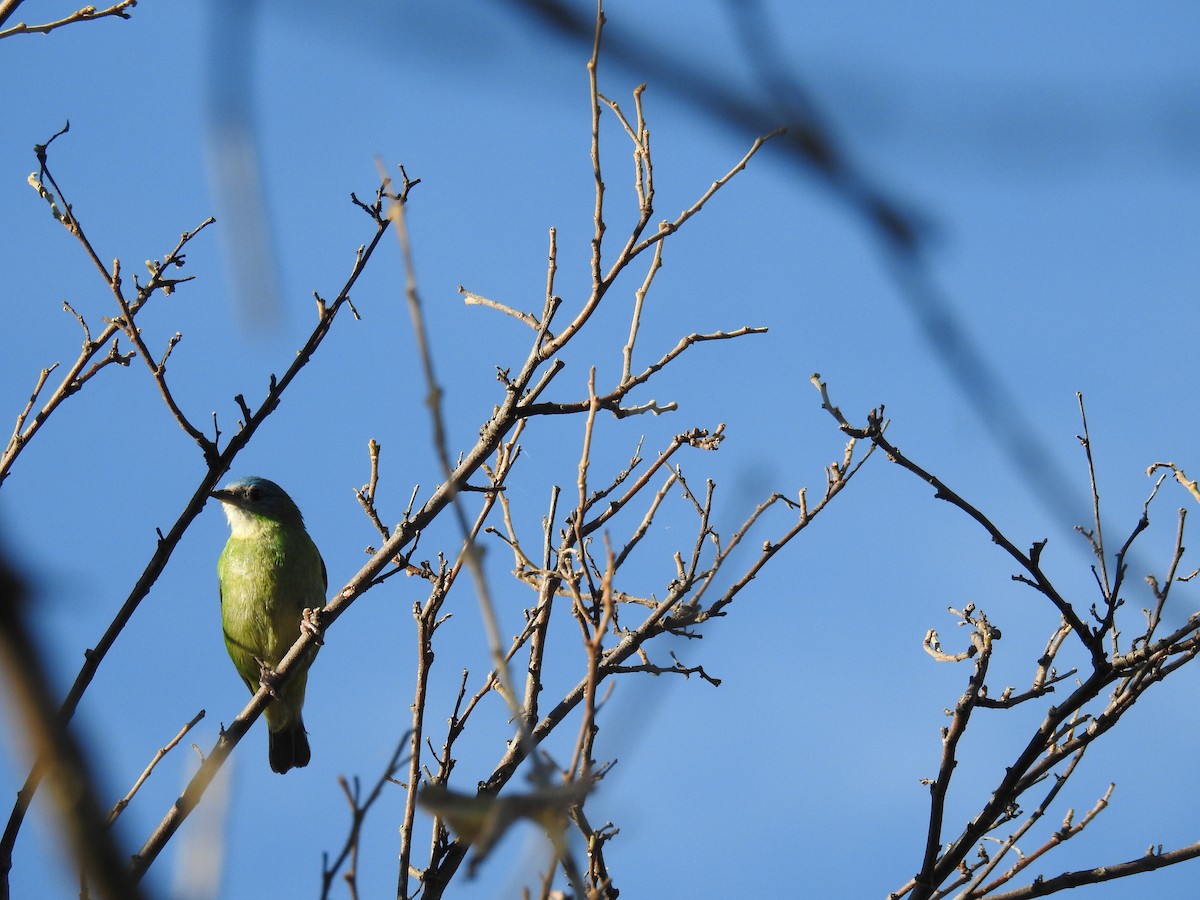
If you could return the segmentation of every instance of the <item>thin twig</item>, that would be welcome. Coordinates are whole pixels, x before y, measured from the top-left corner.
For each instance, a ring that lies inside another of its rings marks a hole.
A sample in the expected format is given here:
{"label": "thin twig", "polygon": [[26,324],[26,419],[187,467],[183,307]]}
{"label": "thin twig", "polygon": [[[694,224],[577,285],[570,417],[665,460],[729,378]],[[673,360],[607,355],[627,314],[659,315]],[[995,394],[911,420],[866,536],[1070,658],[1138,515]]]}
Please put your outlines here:
{"label": "thin twig", "polygon": [[337,858],[330,864],[323,865],[321,899],[327,900],[335,878],[348,859],[353,860],[349,869],[344,877],[353,896],[357,895],[357,859],[362,826],[368,812],[381,795],[385,785],[391,782],[402,764],[402,758],[409,745],[409,736],[407,732],[400,740],[391,758],[365,800],[361,798],[357,776],[352,791],[344,776],[339,776],[339,781],[351,810],[351,821],[346,840]]}
{"label": "thin twig", "polygon": [[[29,25],[23,22],[0,32],[0,39],[20,34],[31,34],[35,33],[46,34],[54,30],[77,22],[94,20],[107,17],[132,18],[127,10],[137,5],[138,0],[122,0],[112,6],[99,11],[93,6],[86,6],[61,19],[38,25]],[[0,6],[0,25],[4,22],[15,8],[22,0]]]}
{"label": "thin twig", "polygon": [[205,715],[205,710],[200,710],[169,742],[157,751],[147,766],[126,795],[110,810],[106,823],[111,826],[128,805],[158,764]]}

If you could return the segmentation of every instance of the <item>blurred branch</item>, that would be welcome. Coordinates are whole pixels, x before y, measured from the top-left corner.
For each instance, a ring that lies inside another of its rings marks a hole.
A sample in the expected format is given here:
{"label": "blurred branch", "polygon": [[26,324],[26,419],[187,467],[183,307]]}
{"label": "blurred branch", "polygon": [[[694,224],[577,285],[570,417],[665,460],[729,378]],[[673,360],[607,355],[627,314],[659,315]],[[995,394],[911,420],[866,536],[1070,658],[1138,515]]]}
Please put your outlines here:
{"label": "blurred branch", "polygon": [[[717,122],[750,133],[761,133],[786,125],[785,152],[814,175],[898,247],[915,250],[922,234],[916,220],[869,180],[841,148],[824,122],[817,120],[815,104],[808,100],[780,109],[778,90],[736,89],[730,80],[715,73],[707,56],[701,64],[678,53],[678,42],[655,43],[641,38],[642,30],[630,29],[617,22],[606,26],[605,58],[637,73],[639,78],[672,93]],[[566,0],[509,0],[511,5],[576,45],[591,44],[594,34],[594,17]],[[789,78],[787,87],[791,100],[796,98],[797,79]],[[759,52],[746,54],[749,59],[763,55]]]}
{"label": "blurred branch", "polygon": [[[603,409],[620,417],[675,409],[675,403],[626,399],[695,344],[762,333],[761,327],[689,334],[640,371],[633,362],[646,297],[662,261],[664,243],[733,178],[777,131],[757,138],[744,156],[682,212],[653,229],[653,170],[640,88],[635,93],[636,120],[632,122],[597,89],[602,10],[594,26],[591,63],[592,157],[596,185],[590,293],[552,330],[564,303],[554,292],[557,253],[556,232],[551,230],[544,306],[538,317],[470,294],[476,301],[519,319],[534,330],[532,346],[520,367],[501,370],[503,395],[472,448],[453,459],[403,215],[410,179],[396,192],[386,177],[372,204],[351,198],[376,224],[372,242],[359,248],[351,278],[331,305],[317,296],[318,322],[308,342],[280,379],[271,376],[265,399],[257,406],[235,396],[242,419],[223,451],[216,416],[211,439],[190,423],[168,389],[165,366],[180,337],[177,333],[155,352],[132,322],[141,304],[123,294],[119,261],[107,270],[96,253],[40,154],[43,169],[35,185],[57,219],[79,239],[113,293],[121,316],[115,322],[147,367],[172,418],[200,446],[209,470],[171,535],[160,537],[159,551],[79,677],[63,708],[68,718],[108,648],[150,587],[213,486],[321,342],[341,306],[350,306],[349,291],[390,223],[396,225],[407,277],[406,293],[420,350],[443,481],[416,511],[414,499],[400,524],[388,529],[377,511],[378,447],[372,447],[372,475],[358,497],[384,542],[320,613],[311,632],[302,633],[268,680],[219,738],[184,791],[133,859],[131,873],[140,879],[195,806],[234,748],[294,669],[305,665],[313,646],[358,597],[397,571],[412,571],[405,560],[425,528],[447,510],[458,521],[459,551],[440,555],[437,572],[427,562],[418,568],[430,584],[429,599],[417,612],[420,652],[398,894],[407,896],[409,872],[420,877],[425,897],[439,897],[473,843],[476,865],[513,820],[533,819],[545,830],[576,895],[616,896],[600,848],[616,832],[610,823],[596,830],[588,824],[581,805],[608,767],[593,758],[606,678],[637,673],[696,675],[716,685],[703,666],[651,659],[648,642],[666,635],[696,637],[698,625],[722,616],[739,591],[839,493],[873,449],[856,456],[854,440],[827,470],[824,497],[810,508],[803,490],[795,501],[775,493],[751,513],[726,546],[712,524],[715,484],[693,490],[674,458],[685,450],[716,450],[724,436],[724,427],[683,429],[643,471],[638,453],[612,478],[590,472],[593,433]],[[504,492],[505,478],[521,452],[518,440],[532,416],[586,413],[575,508],[557,516],[557,492],[544,527],[543,553],[527,554],[519,545]],[[420,765],[433,634],[445,618],[440,606],[464,564],[471,570],[488,634],[492,665],[469,700],[464,677],[435,777]],[[606,393],[597,393],[593,367],[586,397],[551,403],[540,399],[567,364],[556,356],[585,329],[610,288],[646,249],[654,252],[635,295],[619,384]],[[509,543],[537,597],[522,633],[504,645],[483,574],[477,537],[499,502],[509,528]],[[517,730],[489,777],[473,794],[449,789],[453,744],[477,704],[494,690],[503,694]],[[604,192],[599,141],[602,102],[633,140],[639,218],[616,254],[605,254]],[[624,567],[668,497],[680,498],[695,517],[695,533],[674,557],[675,573],[663,592],[621,589]],[[550,617],[557,597],[563,597],[583,637],[586,672],[548,713],[538,709]],[[747,536],[774,521],[775,512],[794,518],[711,601],[706,595]],[[422,871],[408,864],[415,797],[460,834],[453,843],[438,821],[430,865]],[[538,745],[578,707],[582,719],[572,761],[556,785],[552,760]],[[367,803],[347,787],[355,821],[339,863],[325,871],[327,891],[335,871],[356,853],[359,817],[381,789],[386,776]],[[152,265],[147,289],[169,293],[181,281],[165,277],[183,254]],[[572,823],[589,841],[586,874],[568,851],[566,830]],[[497,796],[527,759],[536,773],[533,790]],[[524,649],[530,653],[524,696],[518,699],[507,665]],[[473,523],[468,520],[463,494],[469,491],[484,497]],[[593,558],[597,533],[605,542],[604,560]],[[614,541],[611,530],[629,523],[624,539]],[[471,483],[481,470],[488,476],[486,484]]]}
{"label": "blurred branch", "polygon": [[[125,856],[103,814],[88,757],[58,711],[49,675],[25,616],[25,587],[0,556],[0,661],[13,698],[16,714],[41,771],[48,775],[55,808],[55,822],[66,837],[65,842],[99,895],[112,900],[135,900],[143,895],[124,867]],[[11,867],[11,847],[7,847],[0,876],[0,897],[9,897],[8,873]]]}
{"label": "blurred branch", "polygon": [[[427,389],[426,402],[433,427],[434,448],[443,474],[451,488],[447,496],[448,506],[453,513],[463,542],[461,558],[472,578],[490,649],[499,689],[514,715],[518,729],[518,740],[527,738],[521,727],[520,711],[504,657],[498,622],[481,559],[481,552],[475,541],[481,522],[473,529],[469,526],[466,511],[461,501],[458,483],[452,479],[454,472],[450,457],[442,402],[443,392],[435,374],[433,357],[420,299],[411,244],[404,215],[404,205],[399,196],[388,194],[390,202],[387,211],[388,219],[394,224],[406,275],[405,294]],[[390,185],[385,172],[381,172],[385,185]],[[408,179],[401,166],[401,172],[407,186]]]}
{"label": "blurred branch", "polygon": [[[710,54],[685,55],[678,40],[649,41],[640,22],[628,27],[619,21],[605,27],[605,59],[672,94],[709,120],[743,135],[761,135],[783,126],[787,133],[774,144],[798,172],[813,178],[856,216],[877,241],[902,300],[944,369],[988,434],[1022,474],[1033,497],[1064,525],[1078,505],[1078,493],[1042,440],[1004,376],[965,325],[950,298],[938,287],[927,261],[929,228],[921,215],[901,202],[861,165],[821,113],[817,101],[790,68],[790,58],[780,40],[781,30],[767,17],[766,6],[757,0],[729,0],[731,31],[741,44],[743,58],[757,79],[744,89],[713,65]],[[582,48],[593,44],[594,22],[584,7],[564,0],[509,0],[509,5],[562,40]]]}
{"label": "blurred branch", "polygon": [[[414,691],[411,751],[405,810],[401,832],[401,847],[397,894],[401,898],[410,897],[408,880],[412,872],[411,857],[414,815],[419,796],[421,750],[424,738],[428,686],[434,659],[433,638],[437,628],[450,616],[442,613],[442,606],[464,566],[470,566],[471,553],[478,554],[477,539],[498,498],[503,496],[504,483],[519,454],[518,442],[524,423],[519,421],[512,435],[497,451],[495,467],[488,471],[491,488],[484,493],[484,502],[462,543],[460,552],[453,566],[441,563],[428,598],[423,605],[414,605],[413,613],[417,623],[417,670]],[[452,749],[479,697],[460,715],[460,708],[465,691],[467,674],[465,671],[441,756],[435,783],[444,783],[453,768]],[[494,668],[486,683],[489,691],[498,684]],[[512,654],[502,657],[506,663]]]}
{"label": "blurred branch", "polygon": [[[485,442],[508,432],[514,422],[524,421],[533,416],[588,413],[585,434],[590,434],[597,410],[607,407],[619,416],[644,410],[658,412],[674,408],[674,403],[662,407],[652,401],[634,409],[620,405],[627,392],[640,385],[697,341],[724,339],[762,331],[746,328],[733,333],[689,336],[655,365],[637,376],[626,374],[617,389],[602,399],[591,386],[588,400],[540,404],[536,399],[562,366],[556,360],[538,376],[544,365],[584,329],[613,282],[644,249],[655,248],[655,258],[634,311],[625,358],[630,359],[645,291],[661,259],[661,244],[741,169],[762,144],[760,139],[734,168],[724,175],[689,209],[648,238],[640,238],[652,215],[647,184],[652,184],[652,169],[647,146],[638,147],[640,216],[623,248],[611,263],[603,263],[604,209],[604,184],[600,172],[599,141],[600,103],[596,75],[603,15],[597,15],[589,72],[592,114],[592,157],[596,188],[592,245],[592,290],[564,328],[549,331],[562,302],[553,293],[556,252],[555,233],[552,229],[545,305],[540,318],[489,302],[485,303],[525,322],[535,329],[533,351],[515,376],[510,369],[501,371],[507,398],[480,432]],[[566,578],[551,566],[543,572],[538,611],[530,614],[527,629],[503,652],[485,591],[477,579],[477,591],[487,624],[494,667],[460,716],[456,711],[440,761],[439,772],[432,786],[440,788],[449,774],[451,746],[479,700],[490,690],[499,689],[512,710],[520,737],[508,743],[508,758],[481,789],[472,803],[482,810],[504,810],[506,798],[494,798],[520,762],[533,758],[537,790],[552,791],[560,789],[549,783],[540,757],[531,751],[562,718],[549,723],[537,716],[536,707],[542,656],[545,646],[545,628],[550,612],[549,601],[558,593],[560,584],[573,594],[582,625],[587,619],[573,577]],[[596,593],[598,582],[593,580],[584,545],[586,537],[610,520],[631,497],[647,485],[655,470],[664,465],[670,454],[662,455],[622,498],[609,502],[597,516],[589,520],[588,511],[608,490],[589,497],[585,485],[589,452],[586,439],[580,466],[580,504],[570,517],[565,536],[566,544],[557,550],[560,564],[574,555],[582,562],[578,573],[589,581],[588,594]],[[435,412],[435,439],[447,474],[442,490],[456,503],[454,485],[466,482],[460,473],[468,473],[477,465],[471,457],[488,447],[482,442],[462,458],[459,467],[451,472],[436,409],[441,394],[433,377],[428,349],[420,335],[419,305],[414,296],[411,259],[406,243],[403,248],[409,279],[409,295],[422,351],[431,407]],[[464,856],[468,844],[476,843],[476,862],[485,856],[489,841],[482,841],[468,827],[457,842],[449,844],[435,827],[435,850],[430,865],[420,874],[426,897],[439,897]],[[620,663],[641,644],[631,645],[619,661],[599,654],[597,641],[607,628],[604,617],[597,619],[591,646],[597,650],[593,676],[559,712],[563,716],[582,699],[595,698],[595,687],[604,676],[620,671]],[[524,703],[519,707],[506,673],[511,656],[528,641],[532,641]],[[713,445],[718,441],[697,430],[676,438],[675,449],[688,442],[700,447]],[[581,893],[580,874],[558,843],[559,857],[577,893]],[[666,620],[642,639],[674,630],[677,624]],[[494,485],[485,494],[489,501],[499,495],[507,516],[507,502]],[[464,551],[469,566],[472,562],[472,537],[465,538]],[[401,872],[401,895],[405,897],[407,869]],[[514,540],[511,544],[519,558],[528,559]],[[601,677],[596,673],[601,660],[608,668]],[[458,513],[460,531],[466,531],[463,513]],[[422,788],[422,799],[432,789]],[[424,507],[440,501],[436,496]],[[664,610],[658,610],[658,619],[662,621]],[[410,525],[422,520],[419,512],[415,520]],[[402,537],[396,531],[393,541]],[[420,614],[424,621],[428,609]],[[536,724],[537,730],[525,730]]]}
{"label": "blurred branch", "polygon": [[[731,540],[705,567],[700,565],[699,548],[705,542],[721,543],[708,523],[712,491],[698,508],[697,535],[691,562],[685,565],[677,555],[680,570],[663,599],[652,603],[637,627],[618,629],[616,645],[600,653],[598,639],[615,622],[615,610],[622,594],[614,588],[617,555],[610,556],[606,569],[593,573],[582,543],[629,507],[631,500],[651,485],[654,473],[662,470],[673,451],[689,444],[697,449],[715,449],[714,435],[699,429],[676,437],[669,451],[659,454],[654,465],[617,498],[601,502],[610,492],[581,490],[580,504],[566,516],[560,544],[553,553],[550,566],[530,575],[538,597],[534,609],[526,613],[529,625],[510,650],[543,632],[561,585],[572,599],[572,608],[597,656],[584,678],[572,687],[548,713],[542,714],[531,731],[534,747],[546,738],[579,706],[595,702],[597,686],[610,677],[637,672],[695,674],[715,682],[700,666],[658,666],[645,661],[639,665],[625,665],[633,656],[643,656],[645,646],[658,636],[681,633],[707,620],[725,615],[725,608],[779,550],[796,537],[848,482],[866,458],[853,458],[853,441],[847,447],[844,460],[829,467],[825,496],[811,508],[804,502],[784,501],[797,511],[797,521],[778,540],[764,541],[757,556],[721,595],[706,607],[700,601],[736,548],[766,513],[783,499],[777,494],[754,511]],[[437,898],[467,854],[462,842],[438,847],[431,867],[424,872],[425,898]],[[527,756],[525,746],[510,742],[501,760],[477,793],[482,798],[495,795],[509,782]],[[544,641],[532,643],[524,714],[536,714]],[[590,766],[590,729],[581,726],[577,765]],[[586,484],[587,456],[580,463],[580,484]],[[678,484],[679,473],[666,468],[668,484]],[[638,518],[633,528],[642,532],[646,519]],[[621,473],[614,482],[623,481],[628,473]]]}

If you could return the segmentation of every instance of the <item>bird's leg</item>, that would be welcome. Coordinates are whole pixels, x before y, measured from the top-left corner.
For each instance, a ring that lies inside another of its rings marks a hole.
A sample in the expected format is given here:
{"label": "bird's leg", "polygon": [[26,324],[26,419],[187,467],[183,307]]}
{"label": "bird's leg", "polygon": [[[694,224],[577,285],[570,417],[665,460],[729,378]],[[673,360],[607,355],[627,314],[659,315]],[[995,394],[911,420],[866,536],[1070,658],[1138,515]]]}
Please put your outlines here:
{"label": "bird's leg", "polygon": [[323,645],[323,641],[320,628],[320,619],[321,609],[305,608],[302,612],[300,627],[301,634],[312,634],[316,639],[317,645]]}
{"label": "bird's leg", "polygon": [[277,687],[278,681],[278,677],[271,666],[265,661],[259,657],[255,657],[255,661],[260,665],[260,686],[267,688],[272,698],[278,699]]}

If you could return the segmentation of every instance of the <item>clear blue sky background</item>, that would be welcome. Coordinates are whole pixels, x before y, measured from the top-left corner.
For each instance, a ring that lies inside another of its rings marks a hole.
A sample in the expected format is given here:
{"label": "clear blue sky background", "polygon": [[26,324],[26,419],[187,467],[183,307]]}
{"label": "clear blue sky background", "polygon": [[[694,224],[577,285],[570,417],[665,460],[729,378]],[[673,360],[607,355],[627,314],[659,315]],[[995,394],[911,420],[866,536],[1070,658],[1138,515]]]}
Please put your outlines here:
{"label": "clear blue sky background", "polygon": [[[1200,9],[1191,3],[778,3],[767,4],[780,47],[857,164],[929,225],[931,271],[957,323],[981,349],[1046,451],[1035,467],[1065,471],[1067,500],[1049,500],[997,440],[1017,421],[989,421],[913,316],[874,238],[843,203],[770,147],[669,246],[641,345],[647,362],[688,332],[766,324],[769,335],[694,349],[645,396],[682,404],[674,416],[599,424],[603,462],[619,467],[643,433],[651,453],[677,430],[727,423],[721,453],[686,458],[685,473],[719,482],[718,523],[727,533],[770,490],[819,489],[843,442],[807,380],[819,370],[850,417],[886,402],[895,442],[986,511],[1021,546],[1048,537],[1047,566],[1083,608],[1096,599],[1085,542],[1069,528],[1090,521],[1075,392],[1085,393],[1110,538],[1127,535],[1151,486],[1144,467],[1168,459],[1200,474],[1195,401],[1200,255]],[[103,259],[122,258],[127,278],[212,213],[219,224],[191,245],[186,272],[199,277],[140,319],[152,348],[181,330],[169,377],[192,420],[233,430],[239,391],[253,404],[312,327],[312,291],[335,295],[371,225],[346,199],[373,192],[376,155],[420,178],[409,221],[456,450],[468,447],[499,394],[494,371],[524,358],[524,327],[459,301],[456,285],[532,310],[541,308],[548,227],[559,228],[559,293],[576,303],[586,282],[591,200],[585,50],[558,42],[502,4],[262,3],[247,85],[266,181],[283,316],[271,329],[249,327],[231,291],[229,225],[210,163],[214,71],[232,71],[216,4],[143,0],[132,17],[0,41],[0,81],[7,86],[0,139],[0,263],[6,290],[0,410],[11,422],[44,365],[74,358],[81,334],[60,306],[65,298],[97,329],[114,307],[83,254],[24,181],[37,164],[30,149],[71,119],[50,164]],[[626,679],[603,716],[598,756],[621,759],[588,810],[622,828],[607,857],[628,897],[883,896],[916,872],[943,716],[965,686],[967,668],[934,664],[919,647],[928,627],[959,646],[946,606],[976,602],[1004,631],[990,683],[1026,685],[1054,619],[980,530],[880,458],[700,641],[675,648],[725,682]],[[64,690],[204,469],[195,447],[168,419],[143,367],[107,371],[56,414],[0,492],[0,529],[8,552],[34,581],[38,630]],[[229,772],[224,897],[315,896],[322,852],[336,852],[349,820],[336,775],[374,779],[410,720],[414,581],[394,579],[336,624],[313,672],[305,715],[315,753],[312,766],[279,779],[268,771],[261,723],[238,748]],[[367,480],[367,439],[383,443],[385,519],[398,520],[415,484],[426,497],[437,481],[396,251],[385,248],[354,295],[363,322],[344,321],[234,469],[279,480],[301,505],[336,586],[356,572],[375,537],[350,491]],[[215,507],[201,517],[101,670],[75,720],[115,801],[158,747],[202,707],[208,714],[189,739],[206,751],[247,699],[220,642],[214,567],[227,527]],[[1146,699],[1116,734],[1092,750],[1047,820],[1055,828],[1068,804],[1082,814],[1116,780],[1110,810],[1037,872],[1109,864],[1197,839],[1196,672],[1184,672]],[[652,81],[646,93],[662,217],[677,214],[743,154],[752,138],[711,120]],[[736,85],[754,84],[721,3],[610,1],[608,18]],[[1037,720],[1035,711],[981,715],[968,738],[948,821],[957,824],[976,809]],[[581,423],[559,421],[532,431],[514,497],[532,537],[552,483],[573,485]],[[74,896],[41,802],[16,851],[15,897]],[[445,702],[465,666],[476,685],[486,663],[475,605],[462,591],[438,658],[437,702]],[[130,847],[140,845],[195,767],[194,753],[176,749],[121,819]],[[364,897],[394,890],[398,788],[370,816],[359,872]],[[512,897],[544,848],[519,828],[458,897]],[[1145,573],[1165,568],[1183,491],[1169,485],[1131,571],[1132,629]],[[1089,892],[1092,897],[1195,897],[1194,864]],[[628,147],[614,127],[605,152],[614,244],[631,218]],[[496,709],[490,733],[460,747],[459,784],[466,788],[490,772],[505,733]],[[510,560],[498,544],[489,556],[507,631],[519,630],[524,593],[505,579]],[[20,740],[5,727],[0,796],[12,797],[28,766]],[[614,310],[593,339],[611,379],[627,321]],[[646,73],[602,62],[602,91],[624,102]],[[152,871],[151,885],[169,891],[195,820]],[[668,553],[691,537],[682,507],[655,538]],[[557,383],[563,397],[583,393],[587,373],[580,356]],[[1175,622],[1199,606],[1194,587],[1179,586]],[[60,8],[29,1],[20,17],[50,19]],[[424,551],[453,546],[448,532],[426,536]],[[431,707],[434,742],[448,706]]]}

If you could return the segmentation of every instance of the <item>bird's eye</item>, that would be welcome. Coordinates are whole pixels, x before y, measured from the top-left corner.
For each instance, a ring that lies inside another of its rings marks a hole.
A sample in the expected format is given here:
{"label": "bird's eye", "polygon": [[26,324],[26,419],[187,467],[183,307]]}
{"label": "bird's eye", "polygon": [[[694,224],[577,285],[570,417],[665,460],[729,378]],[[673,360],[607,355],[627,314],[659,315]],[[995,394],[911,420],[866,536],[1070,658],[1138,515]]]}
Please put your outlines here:
{"label": "bird's eye", "polygon": [[247,492],[247,498],[254,503],[258,502],[261,498],[261,492],[259,488],[255,487],[250,487]]}

